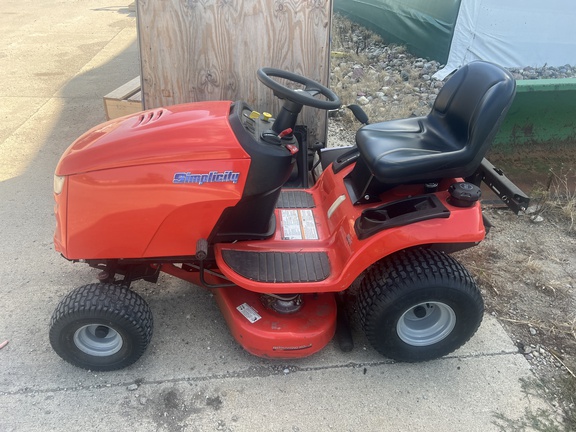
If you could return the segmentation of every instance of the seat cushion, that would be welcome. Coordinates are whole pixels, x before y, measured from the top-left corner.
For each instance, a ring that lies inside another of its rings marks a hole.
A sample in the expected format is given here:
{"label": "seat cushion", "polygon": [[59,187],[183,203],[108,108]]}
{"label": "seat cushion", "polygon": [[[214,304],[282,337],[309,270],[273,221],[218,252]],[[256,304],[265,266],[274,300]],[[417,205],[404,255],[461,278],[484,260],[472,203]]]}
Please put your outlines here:
{"label": "seat cushion", "polygon": [[438,136],[438,128],[428,117],[416,117],[407,119],[397,120],[368,125],[360,129],[356,135],[356,141],[361,155],[371,170],[374,176],[382,183],[391,184],[418,181],[433,180],[440,176],[435,173],[440,170],[445,174],[445,170],[457,166],[462,162],[464,154],[460,143],[444,133],[441,140]]}

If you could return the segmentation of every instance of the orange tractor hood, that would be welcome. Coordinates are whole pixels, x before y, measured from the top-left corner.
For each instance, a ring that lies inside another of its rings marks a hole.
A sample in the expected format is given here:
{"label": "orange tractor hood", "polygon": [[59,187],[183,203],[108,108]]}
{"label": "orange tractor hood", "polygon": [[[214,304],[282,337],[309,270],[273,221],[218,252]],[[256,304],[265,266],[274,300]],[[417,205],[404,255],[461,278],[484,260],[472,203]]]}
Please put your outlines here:
{"label": "orange tractor hood", "polygon": [[63,176],[122,167],[193,160],[245,159],[249,157],[237,141],[229,125],[230,101],[191,103],[150,110],[106,122],[91,129],[75,141],[62,156],[56,170],[56,175]]}

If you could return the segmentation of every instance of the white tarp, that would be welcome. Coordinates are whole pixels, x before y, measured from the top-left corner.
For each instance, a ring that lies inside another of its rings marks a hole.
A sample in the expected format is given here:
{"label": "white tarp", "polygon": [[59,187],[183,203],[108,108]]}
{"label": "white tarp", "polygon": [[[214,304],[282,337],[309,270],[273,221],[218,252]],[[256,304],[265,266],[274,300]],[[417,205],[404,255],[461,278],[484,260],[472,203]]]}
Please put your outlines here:
{"label": "white tarp", "polygon": [[550,0],[546,1],[524,0],[462,0],[456,23],[448,60],[446,66],[435,74],[433,78],[442,79],[463,65],[475,60],[485,60],[507,67],[535,67],[572,65],[576,64],[576,0]]}

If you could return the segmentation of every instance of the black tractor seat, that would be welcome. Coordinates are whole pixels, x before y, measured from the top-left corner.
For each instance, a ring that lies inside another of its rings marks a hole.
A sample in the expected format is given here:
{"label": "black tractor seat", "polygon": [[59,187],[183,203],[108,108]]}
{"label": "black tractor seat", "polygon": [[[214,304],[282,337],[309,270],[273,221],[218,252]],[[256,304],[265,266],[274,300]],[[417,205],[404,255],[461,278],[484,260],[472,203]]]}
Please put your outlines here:
{"label": "black tractor seat", "polygon": [[434,181],[441,178],[470,176],[478,168],[513,100],[515,93],[515,80],[509,72],[494,64],[478,61],[462,67],[448,80],[439,93],[431,111],[427,116],[384,122],[365,126],[357,132],[356,142],[361,156],[352,176],[355,183],[373,182],[372,188],[367,184],[356,184],[357,194],[363,194],[370,188],[374,193],[374,183],[386,188],[400,184]]}

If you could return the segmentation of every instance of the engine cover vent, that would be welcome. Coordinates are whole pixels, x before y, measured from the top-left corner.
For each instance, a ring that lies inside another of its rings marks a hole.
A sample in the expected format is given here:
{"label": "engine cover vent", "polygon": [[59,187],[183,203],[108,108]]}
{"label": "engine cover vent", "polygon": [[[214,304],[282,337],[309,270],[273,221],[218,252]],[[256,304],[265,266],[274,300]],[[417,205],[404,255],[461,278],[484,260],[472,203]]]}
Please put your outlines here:
{"label": "engine cover vent", "polygon": [[142,126],[156,121],[160,119],[164,113],[164,109],[160,109],[156,110],[153,110],[142,113],[138,118],[137,123],[133,126],[136,127]]}

